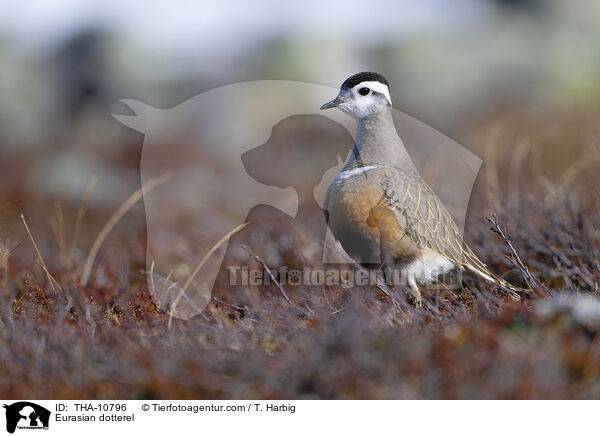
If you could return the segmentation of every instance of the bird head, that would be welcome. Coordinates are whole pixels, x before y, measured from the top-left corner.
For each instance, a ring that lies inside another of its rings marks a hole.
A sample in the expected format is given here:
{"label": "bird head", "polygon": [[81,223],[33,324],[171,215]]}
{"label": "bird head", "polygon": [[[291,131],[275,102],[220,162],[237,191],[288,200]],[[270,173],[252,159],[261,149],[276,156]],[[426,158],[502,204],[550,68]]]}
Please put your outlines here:
{"label": "bird head", "polygon": [[341,86],[338,96],[329,102],[324,104],[320,109],[322,110],[336,107],[357,120],[371,117],[372,116],[391,106],[391,100],[388,81],[382,75],[372,72],[362,72],[354,75],[345,80]]}

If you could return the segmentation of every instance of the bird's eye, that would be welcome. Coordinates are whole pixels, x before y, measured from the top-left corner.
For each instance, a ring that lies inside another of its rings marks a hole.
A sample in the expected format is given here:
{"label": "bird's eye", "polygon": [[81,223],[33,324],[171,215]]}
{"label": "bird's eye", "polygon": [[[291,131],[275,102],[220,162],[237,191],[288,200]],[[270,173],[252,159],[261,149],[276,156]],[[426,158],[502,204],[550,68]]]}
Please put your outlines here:
{"label": "bird's eye", "polygon": [[370,89],[366,87],[362,87],[364,88],[360,88],[358,92],[359,92],[360,95],[365,96],[369,94],[370,93]]}

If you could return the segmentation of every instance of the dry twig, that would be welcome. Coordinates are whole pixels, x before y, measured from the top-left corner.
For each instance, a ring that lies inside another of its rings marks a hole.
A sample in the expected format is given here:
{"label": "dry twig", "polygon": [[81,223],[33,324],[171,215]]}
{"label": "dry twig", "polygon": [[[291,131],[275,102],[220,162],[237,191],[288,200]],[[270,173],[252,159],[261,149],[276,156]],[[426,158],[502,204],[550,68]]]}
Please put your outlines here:
{"label": "dry twig", "polygon": [[487,217],[488,222],[492,224],[491,230],[499,235],[505,242],[508,246],[512,254],[512,258],[507,256],[507,258],[514,266],[518,268],[525,279],[529,287],[541,293],[544,293],[550,296],[550,292],[546,286],[533,277],[526,265],[522,261],[512,243],[506,235],[505,233],[497,222],[497,215],[493,213],[492,218]]}
{"label": "dry twig", "polygon": [[241,245],[241,248],[248,252],[256,261],[260,263],[276,286],[279,290],[287,303],[299,310],[304,311],[301,307],[292,302],[288,296],[280,282],[276,278],[270,269],[266,264],[264,260],[254,253],[254,252],[244,245]]}
{"label": "dry twig", "polygon": [[172,173],[167,173],[160,176],[153,178],[148,181],[140,188],[133,193],[117,210],[100,231],[95,240],[88,254],[80,281],[80,285],[84,287],[87,285],[95,258],[108,235],[129,209],[146,194],[160,185],[166,182],[172,177]]}
{"label": "dry twig", "polygon": [[24,215],[21,214],[20,218],[23,223],[37,254],[40,263],[42,267],[54,292],[56,292],[55,283],[58,287],[58,283],[53,277],[48,270],[37,245],[30,230]]}

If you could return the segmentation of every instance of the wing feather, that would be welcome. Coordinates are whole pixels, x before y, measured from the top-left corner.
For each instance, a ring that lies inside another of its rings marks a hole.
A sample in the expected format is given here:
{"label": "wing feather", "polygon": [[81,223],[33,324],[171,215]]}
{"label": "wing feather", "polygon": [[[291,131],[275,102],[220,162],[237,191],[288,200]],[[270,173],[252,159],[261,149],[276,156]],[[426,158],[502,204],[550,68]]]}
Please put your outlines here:
{"label": "wing feather", "polygon": [[383,195],[377,207],[392,211],[398,226],[403,228],[402,232],[386,232],[397,235],[401,233],[403,237],[408,237],[417,248],[421,249],[428,248],[442,255],[455,263],[473,268],[485,274],[490,274],[486,266],[472,251],[465,243],[452,217],[430,187],[416,174],[407,173],[392,167],[385,167],[383,171],[382,183]]}

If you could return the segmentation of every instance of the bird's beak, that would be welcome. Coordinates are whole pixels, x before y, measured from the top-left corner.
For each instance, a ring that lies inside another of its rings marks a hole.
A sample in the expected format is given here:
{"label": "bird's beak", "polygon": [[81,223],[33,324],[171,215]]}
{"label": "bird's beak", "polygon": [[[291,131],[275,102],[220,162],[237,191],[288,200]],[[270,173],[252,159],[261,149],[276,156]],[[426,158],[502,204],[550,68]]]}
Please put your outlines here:
{"label": "bird's beak", "polygon": [[338,107],[339,105],[343,103],[343,99],[338,95],[336,98],[326,103],[321,106],[320,110],[324,110],[326,109]]}

